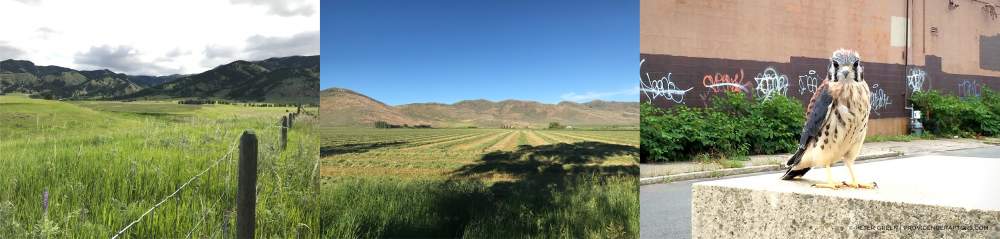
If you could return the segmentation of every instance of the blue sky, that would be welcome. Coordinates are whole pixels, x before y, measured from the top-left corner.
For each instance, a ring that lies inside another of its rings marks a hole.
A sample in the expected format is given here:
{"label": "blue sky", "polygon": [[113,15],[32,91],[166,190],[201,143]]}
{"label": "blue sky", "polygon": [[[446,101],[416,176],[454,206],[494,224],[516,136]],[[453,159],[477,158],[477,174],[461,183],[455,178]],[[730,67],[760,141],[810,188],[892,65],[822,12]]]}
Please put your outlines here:
{"label": "blue sky", "polygon": [[509,99],[532,100],[551,103],[567,100],[585,102],[594,99],[622,101],[638,101],[638,86],[635,79],[639,65],[638,1],[591,0],[557,1],[508,0],[486,0],[478,1],[444,0],[417,1],[409,0],[338,0],[322,3],[321,8],[321,88],[339,87],[354,90],[391,105],[424,102],[453,103],[462,100],[475,99],[502,100]]}

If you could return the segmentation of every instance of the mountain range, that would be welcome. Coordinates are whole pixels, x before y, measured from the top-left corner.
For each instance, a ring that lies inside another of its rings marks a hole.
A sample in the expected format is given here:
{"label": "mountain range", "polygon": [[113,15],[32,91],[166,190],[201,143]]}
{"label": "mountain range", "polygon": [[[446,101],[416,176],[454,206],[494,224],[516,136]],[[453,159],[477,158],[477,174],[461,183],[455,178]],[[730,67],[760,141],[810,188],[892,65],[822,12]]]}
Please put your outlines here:
{"label": "mountain range", "polygon": [[431,103],[419,103],[391,106],[367,96],[348,89],[338,88],[331,88],[320,92],[320,112],[324,126],[370,126],[377,121],[384,121],[391,124],[406,125],[428,124],[434,127],[498,127],[502,126],[525,127],[546,127],[551,121],[566,125],[639,125],[639,102],[617,102],[597,100],[585,103],[579,103],[564,101],[557,104],[547,104],[534,101],[514,100],[506,100],[497,102],[486,100],[465,100],[453,104]]}
{"label": "mountain range", "polygon": [[16,60],[0,61],[0,92],[24,92],[41,98],[54,99],[109,99],[118,100],[135,99],[152,100],[196,98],[203,99],[281,103],[298,103],[317,104],[319,81],[319,56],[291,56],[255,61],[235,61],[198,74],[158,76],[128,75],[106,70],[81,71],[59,66],[37,66],[30,61]]}

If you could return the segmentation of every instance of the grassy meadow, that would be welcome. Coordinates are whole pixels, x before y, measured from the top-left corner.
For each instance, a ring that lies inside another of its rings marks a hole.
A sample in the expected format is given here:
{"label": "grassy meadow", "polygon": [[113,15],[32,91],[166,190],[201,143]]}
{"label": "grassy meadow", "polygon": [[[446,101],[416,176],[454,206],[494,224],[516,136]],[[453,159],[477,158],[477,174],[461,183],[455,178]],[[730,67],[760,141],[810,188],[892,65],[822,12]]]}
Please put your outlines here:
{"label": "grassy meadow", "polygon": [[321,219],[326,236],[338,238],[412,237],[516,238],[536,237],[551,238],[635,238],[639,235],[638,160],[639,131],[621,131],[500,129],[389,129],[326,127],[321,129]]}
{"label": "grassy meadow", "polygon": [[122,238],[214,238],[235,236],[235,202],[238,154],[235,143],[245,129],[253,129],[259,140],[257,223],[256,233],[260,237],[295,238],[317,238],[321,236],[316,190],[318,143],[319,136],[314,127],[316,119],[302,114],[290,131],[287,150],[278,150],[279,132],[278,121],[290,108],[225,105],[181,105],[171,102],[57,101],[31,99],[22,95],[0,96],[0,176],[0,238],[109,238],[190,179],[207,168],[212,168],[124,233]]}

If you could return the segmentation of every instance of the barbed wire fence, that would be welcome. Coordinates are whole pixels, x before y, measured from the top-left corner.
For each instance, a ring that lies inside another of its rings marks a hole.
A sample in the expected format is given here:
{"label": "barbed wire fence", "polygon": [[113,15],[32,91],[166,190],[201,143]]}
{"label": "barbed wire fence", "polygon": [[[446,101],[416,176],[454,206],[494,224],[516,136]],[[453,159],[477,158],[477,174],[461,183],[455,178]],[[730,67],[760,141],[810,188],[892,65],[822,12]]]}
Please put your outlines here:
{"label": "barbed wire fence", "polygon": [[[237,167],[238,181],[236,197],[236,234],[237,238],[253,238],[255,230],[255,213],[257,194],[257,182],[258,139],[253,130],[247,129],[236,139],[230,144],[226,154],[215,160],[208,166],[176,188],[173,192],[160,200],[134,220],[129,223],[119,230],[110,238],[117,239],[144,219],[169,200],[175,197],[184,189],[211,170],[223,162],[232,163],[232,155],[239,148],[239,161]],[[287,145],[288,133],[298,115],[304,112],[300,105],[296,112],[292,112],[282,116],[278,126],[280,134],[278,150],[284,151]],[[202,202],[202,212],[198,221],[186,235],[189,239],[203,223],[209,213]],[[221,226],[223,236],[229,235],[229,223],[232,211],[223,212]],[[226,170],[226,177],[225,188],[231,188],[230,179],[232,175],[232,170]],[[224,190],[221,199],[227,198],[228,190]]]}

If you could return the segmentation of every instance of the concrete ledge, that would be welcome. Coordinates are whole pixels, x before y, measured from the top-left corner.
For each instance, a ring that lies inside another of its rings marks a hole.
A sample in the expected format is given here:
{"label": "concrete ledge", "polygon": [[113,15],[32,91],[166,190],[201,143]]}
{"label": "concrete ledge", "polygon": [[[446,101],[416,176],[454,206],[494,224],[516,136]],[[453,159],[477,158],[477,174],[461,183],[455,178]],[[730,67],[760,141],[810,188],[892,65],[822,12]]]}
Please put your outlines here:
{"label": "concrete ledge", "polygon": [[[781,170],[785,166],[777,165],[761,165],[759,166],[755,166],[739,168],[734,168],[697,172],[684,173],[678,174],[652,177],[644,178],[640,178],[640,185],[644,185],[660,183],[665,183],[713,177],[722,177],[735,175]],[[857,162],[872,159],[901,156],[902,152],[878,152],[870,154],[858,156]]]}
{"label": "concrete ledge", "polygon": [[[1000,174],[1000,160],[994,159],[936,156],[926,156],[875,162],[855,165],[855,169],[861,182],[877,181],[879,188],[873,190],[847,189],[835,190],[812,188],[811,184],[825,181],[826,175],[823,169],[811,171],[801,180],[789,181],[779,180],[781,173],[696,183],[692,186],[692,237],[699,238],[863,238],[880,237],[903,238],[1000,238]],[[833,167],[833,179],[839,181],[850,180],[845,167]]]}

